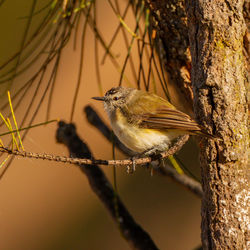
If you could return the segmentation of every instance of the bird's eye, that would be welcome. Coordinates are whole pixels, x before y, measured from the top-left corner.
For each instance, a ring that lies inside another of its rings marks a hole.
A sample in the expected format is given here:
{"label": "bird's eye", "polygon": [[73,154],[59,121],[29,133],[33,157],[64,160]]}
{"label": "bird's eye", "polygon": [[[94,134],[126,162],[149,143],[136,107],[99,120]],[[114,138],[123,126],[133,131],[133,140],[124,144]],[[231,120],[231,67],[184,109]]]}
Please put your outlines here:
{"label": "bird's eye", "polygon": [[116,101],[118,100],[118,97],[113,97],[113,100]]}

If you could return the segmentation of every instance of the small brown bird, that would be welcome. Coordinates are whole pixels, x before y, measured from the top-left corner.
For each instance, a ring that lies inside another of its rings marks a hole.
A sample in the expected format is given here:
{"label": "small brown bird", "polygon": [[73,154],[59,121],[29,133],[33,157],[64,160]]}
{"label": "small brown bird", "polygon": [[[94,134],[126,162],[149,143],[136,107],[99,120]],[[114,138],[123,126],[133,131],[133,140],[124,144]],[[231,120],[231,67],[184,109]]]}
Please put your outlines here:
{"label": "small brown bird", "polygon": [[204,136],[213,139],[216,137],[207,133],[203,127],[201,126],[188,115],[178,110],[166,100],[154,94],[131,88],[119,87],[108,90],[104,97],[92,97],[96,100],[103,101],[105,110],[107,113],[110,120],[113,131],[123,144],[132,150],[138,153],[153,154],[151,153],[166,151],[179,136],[186,134],[191,134]]}

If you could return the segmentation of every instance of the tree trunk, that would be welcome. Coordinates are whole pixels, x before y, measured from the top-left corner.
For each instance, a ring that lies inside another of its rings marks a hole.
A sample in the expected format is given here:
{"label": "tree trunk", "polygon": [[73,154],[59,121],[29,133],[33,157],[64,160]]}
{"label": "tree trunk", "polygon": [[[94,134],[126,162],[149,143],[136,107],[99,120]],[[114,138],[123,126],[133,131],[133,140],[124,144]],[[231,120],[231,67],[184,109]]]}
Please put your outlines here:
{"label": "tree trunk", "polygon": [[245,60],[243,53],[243,38],[246,28],[243,16],[243,0],[188,0],[187,9],[192,65],[191,77],[194,94],[194,106],[197,119],[212,133],[221,137],[222,141],[202,140],[200,158],[202,171],[202,182],[204,193],[202,204],[202,240],[204,249],[247,249],[247,242],[249,238],[249,232],[246,228],[250,225],[248,212],[249,206],[249,192],[247,175],[249,171],[247,164],[247,155],[249,139],[247,123],[248,117],[246,92],[247,76]]}

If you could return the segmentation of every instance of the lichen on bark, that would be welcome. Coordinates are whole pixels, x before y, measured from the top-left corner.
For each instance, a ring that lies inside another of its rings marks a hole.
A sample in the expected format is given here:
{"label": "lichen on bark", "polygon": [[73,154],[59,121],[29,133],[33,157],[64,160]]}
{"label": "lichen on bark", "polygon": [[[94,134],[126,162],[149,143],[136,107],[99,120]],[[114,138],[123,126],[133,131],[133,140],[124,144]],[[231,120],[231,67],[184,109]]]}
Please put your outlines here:
{"label": "lichen on bark", "polygon": [[248,167],[247,162],[249,143],[248,124],[247,93],[246,89],[247,73],[243,53],[243,40],[246,30],[245,22],[243,16],[243,0],[219,0],[213,1],[187,0],[187,10],[189,25],[189,35],[192,60],[192,72],[191,76],[194,94],[194,106],[197,119],[211,132],[223,138],[220,142],[203,140],[201,151],[202,182],[204,193],[202,204],[202,239],[204,249],[247,249],[247,242],[249,238],[249,232],[247,227],[250,223],[248,213],[249,206]]}

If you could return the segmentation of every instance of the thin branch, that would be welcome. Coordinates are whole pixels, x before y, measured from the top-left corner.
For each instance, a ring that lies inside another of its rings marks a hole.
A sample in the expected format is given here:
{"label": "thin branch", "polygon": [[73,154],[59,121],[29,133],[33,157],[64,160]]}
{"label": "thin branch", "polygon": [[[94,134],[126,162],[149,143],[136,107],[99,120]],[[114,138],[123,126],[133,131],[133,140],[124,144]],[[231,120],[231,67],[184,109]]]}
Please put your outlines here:
{"label": "thin branch", "polygon": [[[0,147],[0,152],[6,153],[26,158],[32,158],[53,161],[74,164],[87,164],[92,165],[90,164],[99,165],[111,165],[126,166],[143,165],[159,159],[168,157],[168,156],[172,155],[180,149],[185,143],[188,140],[189,136],[187,135],[183,135],[176,143],[176,144],[167,151],[159,154],[155,156],[145,157],[132,159],[118,160],[103,160],[97,159],[99,160],[85,158],[85,159],[67,157],[63,156],[56,156],[51,154],[37,153],[30,152],[24,151],[11,150],[7,148],[3,147]],[[63,121],[59,122],[59,127],[64,126],[65,126],[65,124]]]}

